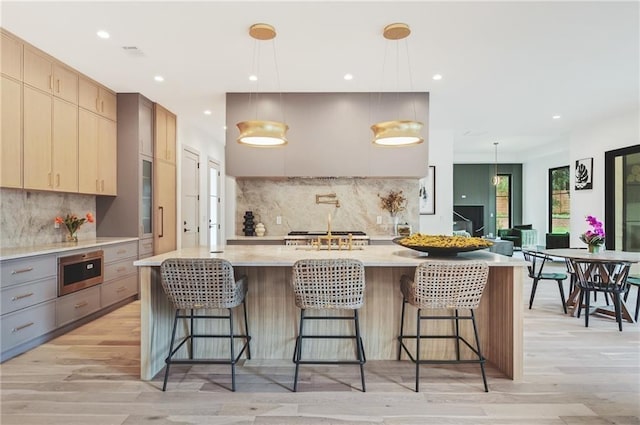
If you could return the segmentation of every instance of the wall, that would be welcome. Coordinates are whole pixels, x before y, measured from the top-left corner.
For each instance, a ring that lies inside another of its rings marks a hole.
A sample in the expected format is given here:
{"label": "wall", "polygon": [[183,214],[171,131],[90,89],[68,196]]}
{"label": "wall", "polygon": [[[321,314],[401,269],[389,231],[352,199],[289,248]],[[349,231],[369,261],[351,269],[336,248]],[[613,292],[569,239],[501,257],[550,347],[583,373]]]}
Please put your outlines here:
{"label": "wall", "polygon": [[[67,213],[76,214],[79,218],[90,212],[95,215],[96,209],[95,196],[66,193],[27,191],[26,190],[1,188],[0,193],[1,200],[0,217],[0,247],[5,248],[46,244],[65,241],[67,233],[65,225],[61,225],[59,229],[54,229],[54,220],[56,216],[64,217]],[[79,239],[94,239],[96,235],[96,228],[94,223],[85,223],[78,232]]]}
{"label": "wall", "polygon": [[[494,164],[454,164],[453,169],[453,205],[484,205],[484,234],[496,234],[495,217],[495,187],[491,184],[494,173]],[[523,201],[522,182],[522,164],[498,164],[498,174],[512,174],[512,225],[527,224],[523,222],[522,205]]]}
{"label": "wall", "polygon": [[[418,196],[419,188],[417,179],[338,178],[286,178],[280,179],[248,178],[236,178],[236,193],[235,234],[242,235],[243,216],[246,211],[253,211],[255,222],[262,222],[267,230],[267,235],[278,236],[285,235],[292,230],[326,230],[329,213],[332,217],[332,230],[354,230],[364,231],[369,235],[389,235],[392,231],[390,214],[381,208],[378,194],[385,196],[391,191],[402,191],[407,200],[407,210],[399,214],[400,222],[408,222],[414,230],[418,228]],[[316,204],[316,195],[334,193],[341,207],[328,204]],[[383,224],[377,225],[377,216],[382,216]],[[276,216],[281,216],[282,224],[277,225]]]}
{"label": "wall", "polygon": [[419,229],[421,233],[432,234],[451,234],[452,230],[453,192],[453,155],[454,135],[452,131],[440,130],[434,130],[432,126],[429,131],[429,165],[434,166],[436,171],[435,184],[436,188],[435,215],[419,215],[420,224]]}
{"label": "wall", "polygon": [[[585,246],[579,239],[579,235],[589,229],[584,219],[588,215],[593,215],[602,220],[604,219],[604,162],[605,152],[616,149],[639,144],[640,140],[640,108],[637,106],[632,109],[620,114],[598,122],[597,124],[589,125],[571,133],[570,139],[571,199],[571,246]],[[593,157],[593,189],[576,191],[574,169],[576,160]]]}

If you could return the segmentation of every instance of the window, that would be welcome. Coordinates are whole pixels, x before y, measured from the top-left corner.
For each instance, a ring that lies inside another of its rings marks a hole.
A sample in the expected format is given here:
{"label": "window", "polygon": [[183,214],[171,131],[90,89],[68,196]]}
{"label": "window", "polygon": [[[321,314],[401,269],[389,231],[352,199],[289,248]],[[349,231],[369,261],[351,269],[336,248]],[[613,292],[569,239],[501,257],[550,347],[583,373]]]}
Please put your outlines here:
{"label": "window", "polygon": [[570,173],[569,166],[565,166],[549,169],[549,233],[568,233],[570,228]]}
{"label": "window", "polygon": [[498,174],[498,183],[496,186],[496,232],[501,229],[506,229],[511,227],[511,221],[512,217],[511,210],[511,175],[507,174]]}
{"label": "window", "polygon": [[620,250],[634,252],[640,252],[640,145],[635,145],[624,148],[605,152],[605,228],[607,249]]}

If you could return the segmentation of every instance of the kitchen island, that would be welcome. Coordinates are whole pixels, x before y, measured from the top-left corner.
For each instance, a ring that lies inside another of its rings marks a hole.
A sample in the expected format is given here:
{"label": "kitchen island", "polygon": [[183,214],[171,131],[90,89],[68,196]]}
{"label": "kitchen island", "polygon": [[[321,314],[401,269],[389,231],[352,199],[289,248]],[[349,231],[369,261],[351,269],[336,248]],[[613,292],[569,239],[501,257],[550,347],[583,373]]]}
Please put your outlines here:
{"label": "kitchen island", "polygon": [[[424,254],[398,246],[367,246],[349,251],[321,250],[292,246],[228,246],[214,248],[202,247],[183,249],[139,260],[133,264],[140,267],[141,283],[140,291],[141,307],[141,380],[150,380],[163,368],[169,345],[174,311],[161,286],[159,268],[163,260],[169,258],[224,258],[234,266],[236,277],[247,274],[249,285],[247,301],[252,360],[290,359],[293,353],[297,328],[298,311],[291,285],[291,268],[295,261],[304,258],[357,258],[365,264],[366,291],[364,305],[360,312],[361,327],[367,360],[391,360],[396,358],[401,306],[400,277],[403,273],[413,275],[416,265],[423,261],[460,261],[477,260],[486,261],[490,268],[489,279],[479,307],[476,311],[483,353],[491,365],[513,380],[520,380],[523,372],[523,316],[522,285],[524,261],[491,253],[485,250],[458,254],[453,257],[430,258]],[[306,348],[316,358],[338,355],[348,359],[353,355],[353,347],[347,342],[335,340],[311,342]],[[448,340],[437,340],[431,344],[424,344],[424,355],[437,358],[448,358],[455,353],[455,346]],[[196,355],[206,350],[208,356],[227,356],[229,344],[221,342],[220,347],[204,346],[208,343],[198,341]],[[455,323],[440,320],[422,327],[426,333],[451,332]],[[313,325],[322,326],[325,333],[334,331],[349,332],[348,324],[338,322],[328,324],[324,322]],[[415,309],[409,308],[407,315],[407,329],[415,329]],[[472,330],[465,327],[460,332],[472,341]],[[238,326],[243,323],[238,310],[238,320],[233,320]]]}

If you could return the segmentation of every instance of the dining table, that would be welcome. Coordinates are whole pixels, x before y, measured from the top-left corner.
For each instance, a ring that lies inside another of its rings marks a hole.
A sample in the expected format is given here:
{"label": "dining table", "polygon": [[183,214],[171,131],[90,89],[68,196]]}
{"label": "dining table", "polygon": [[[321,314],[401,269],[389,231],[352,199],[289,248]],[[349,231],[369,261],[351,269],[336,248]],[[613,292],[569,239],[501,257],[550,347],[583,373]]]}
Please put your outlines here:
{"label": "dining table", "polygon": [[[640,263],[640,252],[633,252],[613,250],[602,250],[598,252],[590,252],[586,249],[576,248],[561,248],[557,249],[542,249],[539,252],[550,257],[558,257],[567,259],[596,261],[605,263],[608,262],[626,262],[634,264]],[[580,301],[580,289],[576,284],[566,301],[566,305],[569,310],[569,314],[573,316],[577,314],[578,308]],[[621,302],[621,308],[622,318],[634,324],[635,320],[629,308],[623,299]],[[593,312],[613,317],[616,315],[609,306],[596,306]]]}

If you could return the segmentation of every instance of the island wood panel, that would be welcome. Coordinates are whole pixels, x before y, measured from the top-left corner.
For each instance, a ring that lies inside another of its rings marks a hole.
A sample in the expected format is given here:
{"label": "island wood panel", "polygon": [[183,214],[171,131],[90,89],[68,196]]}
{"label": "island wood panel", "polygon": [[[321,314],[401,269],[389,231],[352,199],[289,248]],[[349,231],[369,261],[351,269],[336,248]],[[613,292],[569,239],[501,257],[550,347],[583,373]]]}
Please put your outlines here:
{"label": "island wood panel", "polygon": [[[292,357],[297,331],[299,314],[291,285],[291,267],[235,267],[236,276],[247,275],[249,283],[247,302],[252,359],[287,359]],[[476,312],[483,351],[487,359],[509,378],[519,380],[522,376],[522,308],[520,300],[522,293],[521,269],[512,267],[491,267],[489,282]],[[373,360],[396,359],[401,308],[400,277],[403,273],[413,273],[413,267],[366,267],[365,272],[366,288],[364,305],[360,311],[361,331],[367,358]],[[168,352],[174,312],[161,287],[158,267],[141,267],[141,380],[151,380],[164,366],[164,360]],[[303,357],[317,359],[339,358],[352,359],[355,353],[352,341],[318,340],[303,345]],[[436,359],[455,359],[455,344],[449,340],[431,340],[422,344],[421,357]],[[309,321],[305,326],[305,332],[342,333],[354,335],[352,321]],[[198,340],[194,348],[195,356],[224,358],[229,356],[228,342],[216,343]],[[438,320],[422,324],[423,333],[431,334],[453,334],[454,321]],[[197,330],[224,334],[228,329],[228,321],[215,324],[198,325]],[[405,322],[407,333],[415,333],[415,308],[408,305]],[[234,312],[235,332],[241,334],[244,324],[241,307]],[[470,343],[474,341],[471,325],[464,320],[461,324],[461,333]],[[186,321],[178,329],[178,335],[185,335]],[[471,353],[463,348],[462,358],[472,358]],[[236,354],[243,342],[240,338],[236,343]],[[309,312],[309,314],[322,315],[328,312]],[[416,347],[411,342],[407,342],[408,347]],[[513,313],[520,319],[513,320]]]}

